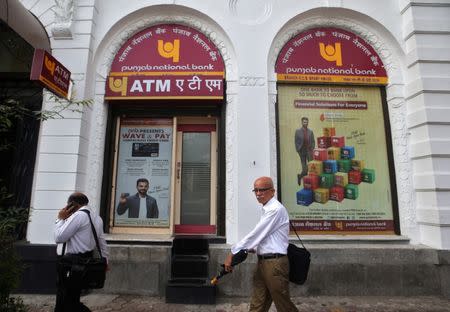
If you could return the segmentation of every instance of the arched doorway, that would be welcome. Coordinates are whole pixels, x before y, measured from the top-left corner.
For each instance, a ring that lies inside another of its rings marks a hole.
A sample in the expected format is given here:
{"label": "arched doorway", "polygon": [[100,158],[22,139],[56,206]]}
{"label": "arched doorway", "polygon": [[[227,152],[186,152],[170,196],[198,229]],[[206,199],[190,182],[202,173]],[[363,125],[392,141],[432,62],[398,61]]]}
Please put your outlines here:
{"label": "arched doorway", "polygon": [[390,128],[384,87],[387,83],[387,74],[381,59],[373,48],[360,37],[344,29],[328,27],[310,29],[298,34],[286,43],[279,53],[276,65],[278,98],[277,107],[277,122],[279,161],[278,171],[281,196],[297,229],[309,234],[399,234],[397,210],[397,196],[390,135]]}
{"label": "arched doorway", "polygon": [[[223,149],[225,76],[224,62],[217,48],[208,38],[196,29],[178,24],[159,24],[140,31],[124,43],[115,56],[106,83],[105,99],[111,109],[110,127],[112,135],[109,144],[110,174],[107,182],[110,186],[108,205],[109,228],[112,233],[155,234],[217,234],[219,210],[224,209],[217,192],[224,186],[220,183],[224,165]],[[136,204],[145,198],[147,202]]]}

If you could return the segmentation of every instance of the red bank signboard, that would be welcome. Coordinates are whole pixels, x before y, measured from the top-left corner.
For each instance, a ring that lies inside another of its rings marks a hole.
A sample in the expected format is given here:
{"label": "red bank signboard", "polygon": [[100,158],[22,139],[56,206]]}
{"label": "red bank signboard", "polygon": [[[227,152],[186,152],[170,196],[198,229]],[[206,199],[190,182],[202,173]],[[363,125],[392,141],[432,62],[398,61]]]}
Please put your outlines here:
{"label": "red bank signboard", "polygon": [[70,84],[70,80],[71,72],[66,68],[51,55],[47,51],[40,49],[36,49],[34,54],[31,72],[30,76],[30,80],[34,80],[39,82],[45,87],[52,92],[59,96],[64,98],[68,98]]}
{"label": "red bank signboard", "polygon": [[308,30],[297,35],[293,38],[284,46],[279,55],[276,64],[276,70],[278,81],[285,82],[341,83],[359,84],[372,85],[384,85],[388,82],[386,71],[380,58],[373,48],[361,38],[350,32],[336,28],[317,28]]}
{"label": "red bank signboard", "polygon": [[224,63],[218,50],[212,42],[204,35],[195,29],[185,26],[173,24],[164,24],[148,28],[136,34],[131,38],[120,48],[113,61],[109,75],[106,82],[105,99],[113,100],[146,99],[222,99],[224,92],[223,88],[224,74]]}

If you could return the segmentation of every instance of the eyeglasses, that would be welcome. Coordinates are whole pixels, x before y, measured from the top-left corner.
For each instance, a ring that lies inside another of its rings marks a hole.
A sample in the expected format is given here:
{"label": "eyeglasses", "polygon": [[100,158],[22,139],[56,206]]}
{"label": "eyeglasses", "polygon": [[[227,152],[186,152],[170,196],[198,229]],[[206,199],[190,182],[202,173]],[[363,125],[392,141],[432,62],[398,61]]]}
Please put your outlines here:
{"label": "eyeglasses", "polygon": [[260,193],[273,189],[271,188],[273,187],[267,187],[269,188],[256,188],[251,191],[255,193],[261,192]]}

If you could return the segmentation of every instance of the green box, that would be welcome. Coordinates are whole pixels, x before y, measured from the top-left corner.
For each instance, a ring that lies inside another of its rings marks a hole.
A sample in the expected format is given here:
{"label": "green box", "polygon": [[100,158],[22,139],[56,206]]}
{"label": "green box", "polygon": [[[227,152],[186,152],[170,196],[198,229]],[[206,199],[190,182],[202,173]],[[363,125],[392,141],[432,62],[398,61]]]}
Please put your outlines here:
{"label": "green box", "polygon": [[359,194],[358,185],[353,184],[349,184],[345,186],[345,188],[344,197],[349,199],[353,199],[353,200],[357,199]]}
{"label": "green box", "polygon": [[340,172],[344,172],[348,173],[350,171],[351,167],[351,160],[349,159],[339,159],[341,160],[337,160],[338,167],[338,171]]}
{"label": "green box", "polygon": [[320,185],[321,188],[331,188],[334,184],[334,174],[328,173],[324,173],[319,175]]}
{"label": "green box", "polygon": [[373,183],[375,180],[375,173],[374,169],[370,169],[364,168],[361,172],[361,178],[363,182],[369,183]]}

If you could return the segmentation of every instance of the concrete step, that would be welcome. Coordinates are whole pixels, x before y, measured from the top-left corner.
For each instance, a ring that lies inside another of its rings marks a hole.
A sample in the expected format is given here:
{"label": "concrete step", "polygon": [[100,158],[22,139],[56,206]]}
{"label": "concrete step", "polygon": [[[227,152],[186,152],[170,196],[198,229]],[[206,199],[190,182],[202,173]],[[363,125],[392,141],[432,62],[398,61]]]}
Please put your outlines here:
{"label": "concrete step", "polygon": [[191,278],[181,278],[177,279],[170,279],[166,286],[166,303],[191,304],[216,304],[216,287],[213,285],[211,285],[209,279]]}

